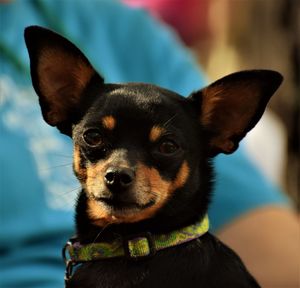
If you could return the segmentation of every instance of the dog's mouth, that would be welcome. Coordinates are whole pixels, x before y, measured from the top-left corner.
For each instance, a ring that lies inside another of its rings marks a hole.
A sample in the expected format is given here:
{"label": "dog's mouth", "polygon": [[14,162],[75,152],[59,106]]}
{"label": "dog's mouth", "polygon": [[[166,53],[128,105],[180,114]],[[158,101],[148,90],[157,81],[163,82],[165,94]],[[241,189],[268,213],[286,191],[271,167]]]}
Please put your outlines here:
{"label": "dog's mouth", "polygon": [[101,226],[114,223],[130,223],[139,221],[151,217],[151,212],[149,215],[149,212],[155,209],[156,200],[152,199],[145,203],[140,203],[136,201],[130,200],[122,200],[114,198],[100,197],[96,199],[91,199],[89,203],[89,208],[88,212],[90,217],[94,224]]}
{"label": "dog's mouth", "polygon": [[154,205],[155,203],[155,201],[153,199],[144,204],[142,204],[132,201],[128,201],[122,200],[115,198],[98,197],[100,198],[95,199],[100,202],[109,208],[115,211],[121,210],[119,211],[132,210],[142,210],[150,207]]}

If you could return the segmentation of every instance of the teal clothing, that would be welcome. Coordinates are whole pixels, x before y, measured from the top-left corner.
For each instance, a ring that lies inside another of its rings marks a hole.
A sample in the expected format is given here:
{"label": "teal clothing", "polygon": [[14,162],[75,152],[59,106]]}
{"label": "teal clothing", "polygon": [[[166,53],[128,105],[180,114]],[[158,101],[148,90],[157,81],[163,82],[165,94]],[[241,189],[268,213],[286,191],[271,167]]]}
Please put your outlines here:
{"label": "teal clothing", "polygon": [[[61,259],[60,250],[65,241],[74,233],[73,210],[79,184],[72,173],[72,145],[70,140],[55,129],[45,124],[42,118],[37,97],[32,88],[28,71],[29,61],[23,38],[23,30],[28,25],[42,25],[62,33],[80,47],[96,68],[105,78],[107,82],[146,82],[156,84],[175,91],[185,96],[204,86],[207,82],[192,56],[182,46],[174,34],[149,17],[144,11],[129,9],[112,0],[86,1],[57,0],[37,1],[21,1],[15,0],[8,4],[0,4],[0,138],[0,163],[1,217],[0,246],[0,287],[29,288],[63,287],[64,266]],[[216,187],[209,213],[211,226],[214,232],[246,212],[265,205],[284,205],[288,202],[284,195],[262,177],[255,167],[247,158],[245,152],[241,149],[232,156],[218,156],[216,160]]]}

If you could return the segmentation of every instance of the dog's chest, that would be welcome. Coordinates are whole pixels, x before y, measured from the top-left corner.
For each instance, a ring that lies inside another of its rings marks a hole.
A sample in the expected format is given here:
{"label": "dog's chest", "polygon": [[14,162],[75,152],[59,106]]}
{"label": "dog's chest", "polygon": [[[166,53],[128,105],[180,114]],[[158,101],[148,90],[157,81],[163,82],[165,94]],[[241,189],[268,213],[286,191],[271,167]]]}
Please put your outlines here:
{"label": "dog's chest", "polygon": [[89,262],[81,266],[67,284],[66,288],[101,288],[164,288],[168,287],[173,288],[192,288],[196,287],[215,288],[223,287],[238,288],[258,288],[260,287],[255,280],[249,273],[236,254],[230,248],[226,246],[209,233],[205,233],[202,237],[187,243],[161,251],[153,256],[145,259],[136,260],[129,260],[125,258],[113,259],[96,262]]}
{"label": "dog's chest", "polygon": [[83,265],[79,268],[71,279],[67,286],[68,288],[73,287],[89,287],[100,288],[116,287],[120,288],[139,287],[176,287],[194,287],[193,283],[199,283],[202,273],[199,269],[199,261],[197,261],[197,254],[201,251],[195,247],[199,246],[195,240],[193,243],[176,247],[161,251],[152,257],[138,260],[133,260],[124,258],[107,260],[96,262],[90,262]]}

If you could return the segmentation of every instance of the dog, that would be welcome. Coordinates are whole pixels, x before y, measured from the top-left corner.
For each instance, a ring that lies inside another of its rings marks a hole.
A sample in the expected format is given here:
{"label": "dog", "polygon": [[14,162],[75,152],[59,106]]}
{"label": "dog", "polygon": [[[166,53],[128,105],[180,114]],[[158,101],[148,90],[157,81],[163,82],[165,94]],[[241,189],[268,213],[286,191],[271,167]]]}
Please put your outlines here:
{"label": "dog", "polygon": [[103,77],[97,73],[88,60],[76,46],[55,32],[36,26],[25,28],[25,40],[29,54],[32,82],[39,99],[43,117],[48,124],[55,127],[62,133],[72,137],[74,144],[74,154],[73,169],[82,187],[78,197],[75,216],[77,235],[68,241],[64,249],[66,265],[66,287],[100,287],[104,288],[113,287],[173,287],[231,287],[261,287],[248,271],[236,253],[208,232],[207,211],[213,188],[214,174],[212,160],[219,153],[231,154],[238,148],[240,140],[254,127],[261,117],[270,98],[281,84],[283,78],[278,72],[267,70],[252,70],[237,72],[224,77],[185,98],[172,91],[153,85],[141,83],[113,84],[105,83]]}

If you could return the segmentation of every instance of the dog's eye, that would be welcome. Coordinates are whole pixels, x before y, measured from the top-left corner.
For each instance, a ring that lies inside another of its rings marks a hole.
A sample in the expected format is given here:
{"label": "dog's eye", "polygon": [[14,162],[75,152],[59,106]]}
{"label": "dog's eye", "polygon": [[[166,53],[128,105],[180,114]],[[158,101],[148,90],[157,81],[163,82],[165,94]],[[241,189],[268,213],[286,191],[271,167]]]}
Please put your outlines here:
{"label": "dog's eye", "polygon": [[97,129],[90,129],[86,131],[85,131],[83,135],[83,138],[86,143],[90,146],[99,146],[102,142],[102,137],[100,133]]}
{"label": "dog's eye", "polygon": [[179,145],[175,142],[172,140],[163,140],[165,141],[161,142],[158,148],[159,152],[163,154],[169,155],[174,153],[179,149]]}

